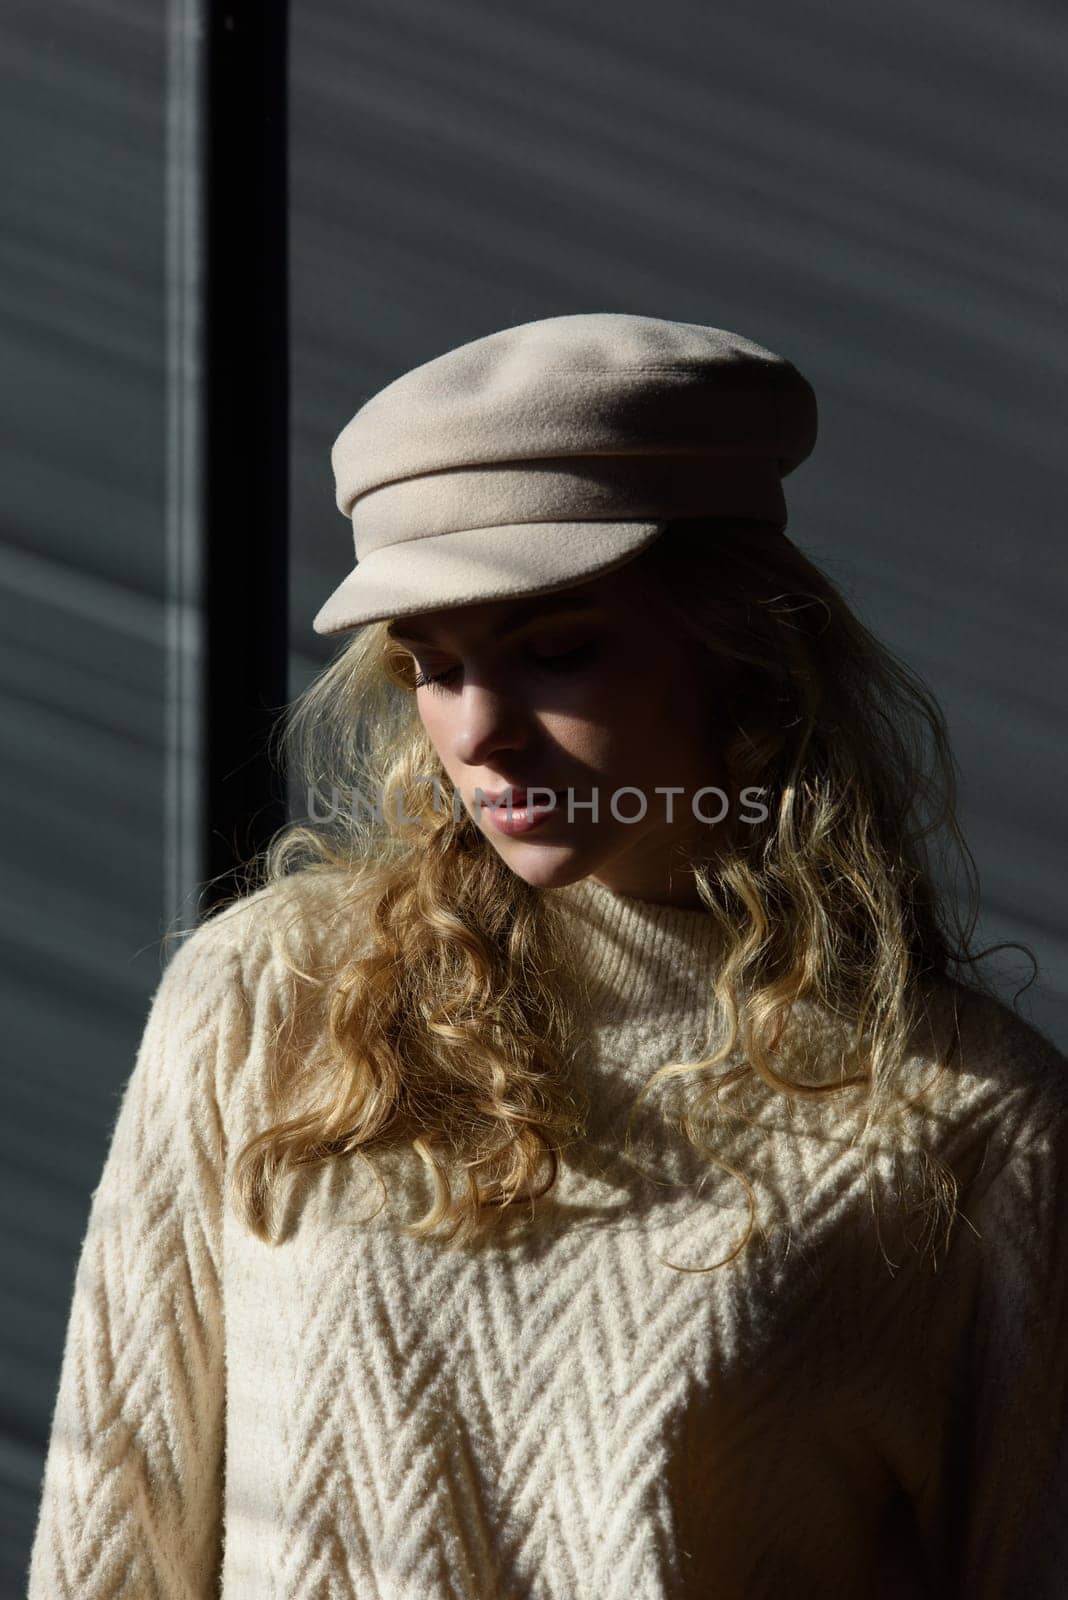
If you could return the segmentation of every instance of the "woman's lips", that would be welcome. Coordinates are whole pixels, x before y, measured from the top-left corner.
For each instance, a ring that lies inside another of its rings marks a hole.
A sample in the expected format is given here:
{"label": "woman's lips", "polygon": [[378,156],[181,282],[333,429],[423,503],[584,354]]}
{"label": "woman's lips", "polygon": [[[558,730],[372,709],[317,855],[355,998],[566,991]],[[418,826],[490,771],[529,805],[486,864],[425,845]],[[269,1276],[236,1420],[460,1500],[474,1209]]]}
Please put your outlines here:
{"label": "woman's lips", "polygon": [[[488,795],[480,807],[497,831],[509,835],[523,833],[537,826],[556,812],[560,804],[560,792],[543,789],[539,786],[533,786],[531,790],[514,790],[509,805],[509,791],[503,791],[498,803],[492,804]],[[532,804],[527,802],[528,792],[536,796]]]}
{"label": "woman's lips", "polygon": [[506,808],[510,796],[513,809],[526,806],[529,793],[536,796],[535,805],[539,807],[550,803],[549,798],[558,799],[567,791],[550,789],[546,786],[536,785],[527,787],[517,787],[495,791],[477,791],[477,802],[487,807]]}

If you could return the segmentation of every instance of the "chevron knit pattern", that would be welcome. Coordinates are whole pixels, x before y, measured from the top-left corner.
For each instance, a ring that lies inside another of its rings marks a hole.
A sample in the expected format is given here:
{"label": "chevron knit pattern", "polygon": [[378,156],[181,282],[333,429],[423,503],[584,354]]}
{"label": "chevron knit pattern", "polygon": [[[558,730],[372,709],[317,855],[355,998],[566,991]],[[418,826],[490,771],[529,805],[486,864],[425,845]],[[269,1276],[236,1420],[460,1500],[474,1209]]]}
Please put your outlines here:
{"label": "chevron knit pattern", "polygon": [[[519,1234],[462,1252],[406,1239],[395,1225],[427,1208],[430,1185],[410,1150],[382,1162],[389,1200],[361,1163],[336,1164],[290,1187],[278,1245],[260,1244],[232,1216],[223,1189],[229,1161],[253,1130],[284,983],[267,934],[280,890],[264,890],[197,929],[164,969],[118,1116],[78,1263],[29,1577],[29,1600],[623,1600],[847,1596],[1060,1597],[1068,1593],[1068,1063],[1042,1034],[991,1000],[967,1002],[964,1059],[938,1094],[926,1128],[965,1181],[957,1232],[936,1266],[874,1213],[861,1144],[811,1100],[791,1110],[769,1089],[722,1147],[752,1183],[759,1225],[747,1251],[713,1272],[692,1271],[729,1257],[750,1215],[742,1184],[672,1134],[665,1094],[637,1121],[632,1158],[621,1155],[621,1120],[653,1070],[709,1040],[710,920],[702,913],[618,896],[588,880],[558,892],[586,925],[591,984],[588,1137],[569,1148],[545,1210]],[[880,1147],[875,1189],[893,1190],[895,1156]],[[329,920],[308,917],[310,943]]]}

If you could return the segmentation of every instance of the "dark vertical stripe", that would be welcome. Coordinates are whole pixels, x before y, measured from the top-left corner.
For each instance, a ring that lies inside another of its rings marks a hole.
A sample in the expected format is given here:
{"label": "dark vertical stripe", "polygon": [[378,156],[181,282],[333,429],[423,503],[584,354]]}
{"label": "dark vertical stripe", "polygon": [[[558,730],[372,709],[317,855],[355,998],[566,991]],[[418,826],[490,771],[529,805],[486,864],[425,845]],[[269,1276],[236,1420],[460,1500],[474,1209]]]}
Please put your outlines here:
{"label": "dark vertical stripe", "polygon": [[205,321],[205,586],[204,778],[207,874],[203,910],[235,891],[239,865],[285,822],[285,789],[268,743],[287,691],[288,333],[287,303],[286,60],[287,10],[285,0],[237,0],[209,6],[207,36],[205,176],[206,188]]}

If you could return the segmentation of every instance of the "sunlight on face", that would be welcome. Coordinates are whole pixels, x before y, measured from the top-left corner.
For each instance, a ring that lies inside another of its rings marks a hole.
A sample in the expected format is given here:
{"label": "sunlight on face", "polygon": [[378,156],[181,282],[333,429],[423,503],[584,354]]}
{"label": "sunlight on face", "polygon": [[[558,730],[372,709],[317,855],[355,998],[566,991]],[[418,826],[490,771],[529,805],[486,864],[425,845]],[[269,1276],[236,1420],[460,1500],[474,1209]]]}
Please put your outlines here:
{"label": "sunlight on face", "polygon": [[[684,863],[693,848],[708,850],[716,824],[694,818],[691,800],[696,791],[726,783],[708,692],[691,646],[676,637],[642,582],[640,565],[631,564],[550,595],[479,603],[395,619],[389,631],[411,654],[422,681],[415,690],[421,719],[430,741],[470,815],[509,867],[530,884],[551,888],[591,875],[617,892],[666,903],[697,904]],[[504,831],[481,800],[512,787],[514,831]],[[549,807],[530,828],[518,791],[538,788],[533,798]],[[714,795],[697,803],[712,818],[719,805]]]}

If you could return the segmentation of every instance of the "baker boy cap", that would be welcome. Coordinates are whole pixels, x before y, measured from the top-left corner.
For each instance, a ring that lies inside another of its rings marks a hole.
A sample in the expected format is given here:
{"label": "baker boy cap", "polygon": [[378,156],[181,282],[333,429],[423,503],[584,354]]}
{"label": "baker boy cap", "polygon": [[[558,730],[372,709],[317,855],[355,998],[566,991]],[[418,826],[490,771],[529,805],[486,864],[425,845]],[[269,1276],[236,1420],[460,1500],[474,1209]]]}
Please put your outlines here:
{"label": "baker boy cap", "polygon": [[365,402],[338,435],[331,452],[338,508],[352,523],[356,563],[312,621],[317,634],[334,634],[378,620],[494,599],[548,593],[621,566],[647,548],[674,519],[711,516],[755,519],[784,528],[788,518],[781,480],[806,458],[816,442],[817,410],[813,388],[789,361],[736,334],[710,326],[621,313],[578,313],[528,322],[467,342],[401,375]]}

